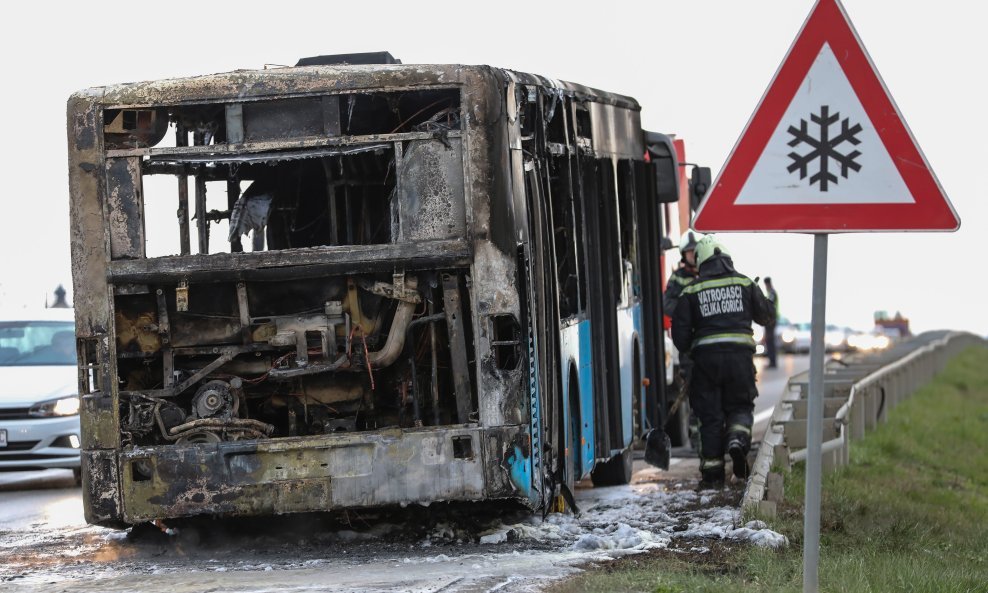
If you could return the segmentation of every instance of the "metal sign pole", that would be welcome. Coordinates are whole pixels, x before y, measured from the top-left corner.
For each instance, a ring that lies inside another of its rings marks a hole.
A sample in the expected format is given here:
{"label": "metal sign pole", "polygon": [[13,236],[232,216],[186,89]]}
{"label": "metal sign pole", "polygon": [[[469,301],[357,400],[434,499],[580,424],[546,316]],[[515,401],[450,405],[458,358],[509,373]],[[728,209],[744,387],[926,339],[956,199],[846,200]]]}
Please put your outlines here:
{"label": "metal sign pole", "polygon": [[814,239],[814,251],[810,358],[810,380],[808,397],[806,474],[804,512],[804,561],[803,593],[818,593],[818,581],[821,503],[822,445],[823,402],[824,347],[828,234],[815,234]]}

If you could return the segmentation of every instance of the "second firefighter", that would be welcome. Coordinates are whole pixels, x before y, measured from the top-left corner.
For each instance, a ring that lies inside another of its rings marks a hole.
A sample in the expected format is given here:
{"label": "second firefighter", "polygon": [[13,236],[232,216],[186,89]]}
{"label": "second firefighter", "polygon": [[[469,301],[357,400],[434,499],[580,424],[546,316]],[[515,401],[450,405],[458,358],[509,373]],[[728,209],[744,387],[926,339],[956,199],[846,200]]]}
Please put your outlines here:
{"label": "second firefighter", "polygon": [[748,475],[747,453],[750,449],[754,404],[757,393],[754,362],[755,345],[751,322],[769,326],[775,319],[774,307],[755,282],[737,271],[727,250],[713,235],[707,235],[699,241],[695,250],[699,276],[684,288],[672,318],[672,338],[680,352],[689,352],[693,365],[689,397],[691,407],[699,420],[701,488],[717,488],[723,485],[725,474],[725,452],[731,456],[735,476],[746,479]]}

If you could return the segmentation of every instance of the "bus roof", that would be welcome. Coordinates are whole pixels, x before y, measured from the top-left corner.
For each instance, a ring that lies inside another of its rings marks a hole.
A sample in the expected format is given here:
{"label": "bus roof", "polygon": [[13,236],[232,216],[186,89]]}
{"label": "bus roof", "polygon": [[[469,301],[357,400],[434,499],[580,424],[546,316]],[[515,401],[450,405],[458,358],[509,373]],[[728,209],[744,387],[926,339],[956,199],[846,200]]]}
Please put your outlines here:
{"label": "bus roof", "polygon": [[299,95],[371,89],[449,86],[477,82],[492,75],[500,84],[511,81],[558,89],[569,95],[639,111],[640,107],[636,100],[628,96],[604,91],[580,84],[556,80],[541,76],[483,65],[437,64],[375,64],[371,65],[346,65],[283,67],[255,70],[242,70],[183,78],[156,80],[94,87],[75,93],[74,97],[109,106],[135,106],[185,104],[190,102],[256,99],[274,96]]}

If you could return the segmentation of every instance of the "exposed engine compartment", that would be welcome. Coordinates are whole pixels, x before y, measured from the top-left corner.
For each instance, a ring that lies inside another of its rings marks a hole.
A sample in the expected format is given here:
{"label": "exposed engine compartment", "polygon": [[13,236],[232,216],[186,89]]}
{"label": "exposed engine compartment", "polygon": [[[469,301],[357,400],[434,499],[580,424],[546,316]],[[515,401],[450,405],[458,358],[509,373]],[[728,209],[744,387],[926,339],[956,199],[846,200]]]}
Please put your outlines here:
{"label": "exposed engine compartment", "polygon": [[[171,287],[152,287],[153,294],[117,296],[116,320],[122,434],[132,445],[180,444],[313,435],[397,427],[433,426],[471,422],[476,405],[456,392],[458,379],[472,398],[472,341],[469,329],[464,275],[452,271],[364,275],[277,282],[210,283]],[[455,377],[458,366],[464,377]]]}

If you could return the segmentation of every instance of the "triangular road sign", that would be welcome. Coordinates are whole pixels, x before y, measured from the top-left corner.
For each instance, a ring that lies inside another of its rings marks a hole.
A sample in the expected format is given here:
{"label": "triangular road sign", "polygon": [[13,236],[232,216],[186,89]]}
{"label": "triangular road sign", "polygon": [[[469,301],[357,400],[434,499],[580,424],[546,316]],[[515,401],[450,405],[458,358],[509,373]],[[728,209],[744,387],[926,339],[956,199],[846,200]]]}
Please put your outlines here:
{"label": "triangular road sign", "polygon": [[697,231],[779,231],[824,233],[858,231],[915,231],[956,230],[961,223],[911,134],[838,0],[818,0],[693,221]]}

